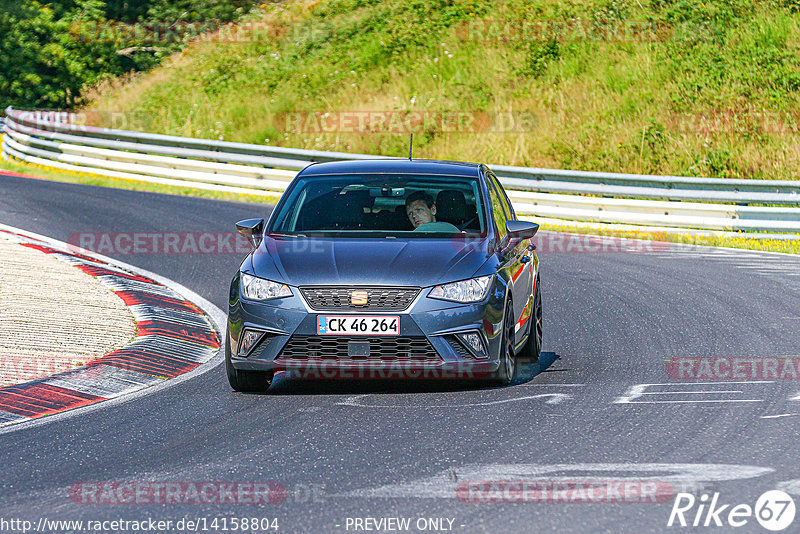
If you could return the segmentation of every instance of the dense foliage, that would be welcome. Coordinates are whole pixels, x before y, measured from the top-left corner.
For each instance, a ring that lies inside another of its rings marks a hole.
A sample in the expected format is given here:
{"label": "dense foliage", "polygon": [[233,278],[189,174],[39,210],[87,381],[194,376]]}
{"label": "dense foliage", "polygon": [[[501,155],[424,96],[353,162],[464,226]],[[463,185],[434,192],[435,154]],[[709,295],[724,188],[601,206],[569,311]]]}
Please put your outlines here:
{"label": "dense foliage", "polygon": [[[0,103],[61,108],[79,102],[80,88],[111,75],[147,68],[171,53],[169,60],[147,73],[98,85],[87,107],[104,119],[98,125],[216,139],[400,156],[406,154],[410,129],[363,122],[370,112],[401,119],[422,112],[428,120],[415,129],[415,154],[426,157],[556,168],[747,178],[797,179],[800,175],[800,0],[283,0],[251,8],[247,0],[61,0],[47,4],[16,0],[8,9],[0,9]],[[247,10],[250,14],[238,20],[244,39],[203,38],[172,55],[182,42],[121,38],[114,21],[182,24],[205,20],[230,20]],[[436,118],[452,112],[473,120],[474,127],[455,126]],[[246,28],[259,30],[258,38],[247,37]]]}
{"label": "dense foliage", "polygon": [[181,135],[365,153],[403,155],[407,148],[409,130],[375,127],[374,131],[349,127],[353,112],[462,112],[468,117],[495,117],[496,128],[455,131],[435,122],[415,131],[415,152],[422,157],[483,161],[545,167],[744,178],[797,178],[800,174],[800,113],[800,3],[792,0],[295,0],[254,9],[250,17],[286,30],[274,38],[251,42],[197,44],[166,67],[104,92],[91,104],[95,110],[111,110],[131,119],[130,128]]}
{"label": "dense foliage", "polygon": [[[226,22],[240,17],[254,2],[250,0],[63,0],[48,1],[23,0],[0,0],[0,106],[70,108],[81,102],[81,92],[84,87],[107,77],[150,68],[183,44],[183,36],[163,39],[163,29],[186,22],[201,21]],[[145,31],[133,31],[137,26]]]}

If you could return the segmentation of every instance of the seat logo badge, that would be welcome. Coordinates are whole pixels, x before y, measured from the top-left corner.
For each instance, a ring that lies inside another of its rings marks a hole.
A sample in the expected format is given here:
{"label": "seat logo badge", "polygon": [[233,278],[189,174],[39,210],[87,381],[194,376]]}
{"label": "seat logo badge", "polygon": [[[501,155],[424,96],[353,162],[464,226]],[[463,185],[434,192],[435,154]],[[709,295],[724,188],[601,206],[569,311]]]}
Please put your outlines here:
{"label": "seat logo badge", "polygon": [[368,295],[366,291],[353,291],[351,294],[351,304],[355,306],[360,306],[368,304]]}

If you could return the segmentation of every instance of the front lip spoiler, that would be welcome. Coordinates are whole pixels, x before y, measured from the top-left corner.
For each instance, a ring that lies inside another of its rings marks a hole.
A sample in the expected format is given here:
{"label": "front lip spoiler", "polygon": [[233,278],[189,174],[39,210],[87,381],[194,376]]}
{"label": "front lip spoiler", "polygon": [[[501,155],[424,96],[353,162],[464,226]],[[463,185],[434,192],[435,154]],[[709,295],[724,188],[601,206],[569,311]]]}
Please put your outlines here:
{"label": "front lip spoiler", "polygon": [[350,362],[331,360],[318,362],[249,360],[238,358],[232,358],[232,364],[236,369],[284,372],[300,378],[348,379],[482,379],[497,370],[500,364],[496,361],[444,361],[432,363],[412,362]]}

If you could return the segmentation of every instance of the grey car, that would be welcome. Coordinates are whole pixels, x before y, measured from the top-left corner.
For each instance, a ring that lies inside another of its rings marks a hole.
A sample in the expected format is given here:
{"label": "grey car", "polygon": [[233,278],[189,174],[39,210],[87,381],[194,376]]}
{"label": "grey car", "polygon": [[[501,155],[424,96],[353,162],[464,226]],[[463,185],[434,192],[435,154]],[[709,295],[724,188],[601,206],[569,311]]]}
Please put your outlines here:
{"label": "grey car", "polygon": [[266,391],[277,371],[291,371],[301,377],[354,379],[367,378],[478,379],[505,386],[513,379],[517,357],[538,358],[542,348],[542,313],[538,260],[532,240],[539,225],[518,219],[499,181],[486,165],[422,160],[379,159],[311,164],[295,177],[267,221],[257,218],[239,222],[236,228],[255,246],[231,280],[226,343],[226,368],[230,385],[237,391]]}

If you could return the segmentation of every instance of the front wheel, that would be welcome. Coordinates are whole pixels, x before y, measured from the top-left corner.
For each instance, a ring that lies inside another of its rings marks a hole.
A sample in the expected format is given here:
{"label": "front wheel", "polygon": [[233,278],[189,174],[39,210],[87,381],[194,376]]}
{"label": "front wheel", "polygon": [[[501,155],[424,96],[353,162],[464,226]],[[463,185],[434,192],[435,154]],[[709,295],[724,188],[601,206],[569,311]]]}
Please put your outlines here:
{"label": "front wheel", "polygon": [[515,324],[513,318],[513,309],[510,301],[507,305],[505,317],[503,325],[503,335],[501,349],[499,368],[489,376],[489,383],[499,386],[506,386],[510,384],[514,377],[516,369],[516,361],[514,351],[514,334]]}
{"label": "front wheel", "polygon": [[266,392],[271,385],[274,374],[272,371],[252,371],[238,370],[232,366],[229,342],[229,337],[226,335],[225,352],[225,364],[227,376],[230,386],[235,390],[241,392]]}

